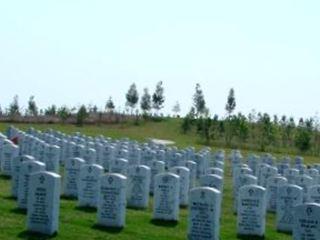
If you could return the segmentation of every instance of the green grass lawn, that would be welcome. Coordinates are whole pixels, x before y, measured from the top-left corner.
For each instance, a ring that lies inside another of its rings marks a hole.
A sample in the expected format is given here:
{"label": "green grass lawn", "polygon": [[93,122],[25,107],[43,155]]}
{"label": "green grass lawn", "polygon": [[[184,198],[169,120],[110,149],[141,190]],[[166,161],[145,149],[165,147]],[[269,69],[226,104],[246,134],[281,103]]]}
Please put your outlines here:
{"label": "green grass lawn", "polygon": [[[163,225],[151,222],[152,214],[152,199],[148,210],[137,210],[127,209],[126,222],[126,227],[120,231],[116,231],[108,229],[103,229],[95,227],[96,217],[96,211],[89,209],[77,209],[75,200],[61,199],[59,233],[52,239],[115,239],[120,240],[135,239],[139,240],[170,239],[186,239],[187,229],[187,217],[188,213],[186,209],[181,209],[180,214],[180,221],[176,224],[169,224]],[[179,147],[183,147],[191,145],[201,147],[196,138],[191,135],[180,135],[178,123],[176,121],[172,122],[168,120],[163,122],[148,122],[136,127],[130,124],[99,126],[86,126],[82,128],[76,127],[72,125],[32,125],[38,129],[45,129],[50,128],[69,133],[79,131],[89,135],[97,135],[101,134],[116,138],[127,137],[141,141],[149,137],[168,139],[175,141]],[[47,238],[29,233],[25,231],[26,221],[26,214],[16,209],[16,201],[10,197],[10,180],[4,177],[0,177],[0,239],[47,239]],[[225,179],[223,197],[223,206],[221,218],[221,240],[227,240],[237,239],[236,232],[236,217],[232,212],[232,192],[230,168],[228,163],[225,170]],[[265,240],[284,240],[291,239],[290,235],[275,232],[275,214],[268,214],[267,219]],[[305,156],[305,161],[309,163],[316,161],[316,158]],[[17,124],[14,126],[24,129],[30,126],[25,124]],[[8,124],[0,124],[0,131],[4,131]],[[255,240],[251,237],[246,239]]]}

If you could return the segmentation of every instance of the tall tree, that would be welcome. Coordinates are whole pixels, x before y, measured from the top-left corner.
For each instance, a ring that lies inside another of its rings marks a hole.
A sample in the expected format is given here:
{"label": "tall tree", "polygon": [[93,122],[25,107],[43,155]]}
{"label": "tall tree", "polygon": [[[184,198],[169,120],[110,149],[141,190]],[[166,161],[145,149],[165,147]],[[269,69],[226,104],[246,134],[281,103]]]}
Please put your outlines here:
{"label": "tall tree", "polygon": [[107,112],[113,112],[115,108],[115,106],[111,97],[112,96],[110,96],[107,102],[106,101],[106,105],[105,108]]}
{"label": "tall tree", "polygon": [[13,116],[20,115],[20,110],[18,98],[18,95],[15,95],[12,102],[9,106],[9,107],[8,111],[10,116]]}
{"label": "tall tree", "polygon": [[302,117],[299,121],[299,124],[296,130],[295,139],[295,145],[301,152],[305,152],[309,150],[311,148],[311,144],[313,127],[313,123],[312,119],[307,119],[304,121]]}
{"label": "tall tree", "polygon": [[175,116],[179,116],[179,113],[181,110],[179,102],[177,101],[173,107],[172,110],[174,112]]}
{"label": "tall tree", "polygon": [[63,106],[59,108],[57,112],[57,113],[59,117],[62,121],[64,123],[71,115],[72,110],[70,110],[67,106]]}
{"label": "tall tree", "polygon": [[156,88],[154,94],[152,95],[152,99],[153,107],[157,112],[164,107],[163,106],[165,100],[164,93],[163,82],[161,81],[159,81],[156,86]]}
{"label": "tall tree", "polygon": [[77,125],[82,126],[84,122],[84,121],[89,115],[89,113],[88,113],[86,108],[85,105],[82,105],[79,109],[77,113]]}
{"label": "tall tree", "polygon": [[56,115],[57,111],[57,107],[54,105],[49,106],[47,109],[46,108],[44,114],[47,116],[52,116]]}
{"label": "tall tree", "polygon": [[230,116],[235,109],[236,105],[235,95],[234,90],[232,87],[229,92],[228,98],[227,99],[227,103],[225,107],[226,110],[229,116]]}
{"label": "tall tree", "polygon": [[37,116],[38,114],[38,108],[35,101],[34,96],[30,96],[28,103],[28,114],[32,116]]}
{"label": "tall tree", "polygon": [[126,95],[126,105],[130,107],[131,109],[131,115],[133,112],[134,107],[135,109],[137,102],[138,104],[139,97],[137,89],[135,83],[133,83],[130,87]]}
{"label": "tall tree", "polygon": [[144,88],[144,93],[141,98],[140,105],[141,108],[144,114],[148,114],[148,113],[151,109],[151,95],[149,93],[147,88]]}
{"label": "tall tree", "polygon": [[205,114],[206,110],[206,103],[204,97],[204,95],[199,83],[196,84],[195,92],[193,96],[194,107],[196,111],[196,116],[198,117],[204,114]]}

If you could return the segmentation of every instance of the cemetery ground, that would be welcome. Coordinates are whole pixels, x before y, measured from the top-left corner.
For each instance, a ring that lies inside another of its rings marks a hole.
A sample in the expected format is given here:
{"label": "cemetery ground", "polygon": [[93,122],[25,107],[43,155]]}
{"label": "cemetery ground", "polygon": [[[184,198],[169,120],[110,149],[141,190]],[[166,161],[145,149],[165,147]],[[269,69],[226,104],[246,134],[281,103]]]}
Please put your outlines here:
{"label": "cemetery ground", "polygon": [[[187,219],[188,213],[187,209],[181,209],[180,214],[180,218],[178,223],[164,223],[152,221],[152,213],[151,198],[148,210],[141,210],[127,209],[126,216],[126,227],[120,230],[101,228],[96,226],[96,211],[89,208],[78,208],[76,200],[62,198],[60,208],[59,231],[56,236],[50,237],[53,239],[120,239],[118,240],[133,239],[145,240],[152,239],[186,239],[187,231]],[[88,135],[104,135],[116,138],[128,137],[134,139],[142,141],[149,137],[164,139],[175,141],[177,146],[184,147],[192,145],[198,148],[202,147],[194,136],[188,135],[184,135],[179,132],[179,123],[174,121],[165,121],[163,122],[151,122],[137,126],[130,124],[118,124],[99,126],[91,125],[80,128],[73,125],[45,124],[36,125],[30,124],[15,124],[16,127],[25,130],[31,126],[41,130],[50,128],[68,133],[72,133],[78,131]],[[22,211],[17,209],[17,204],[15,200],[10,197],[10,183],[9,179],[2,176],[0,178],[0,239],[49,239],[44,236],[29,233],[25,231],[26,227],[26,214]],[[224,190],[223,195],[220,236],[222,240],[237,239],[236,230],[236,217],[233,213],[232,203],[232,192],[230,168],[230,163],[226,161]],[[291,235],[276,232],[275,227],[275,215],[268,213],[267,218],[265,239],[270,240],[283,240],[292,239]],[[306,164],[316,162],[316,157],[304,156]],[[0,123],[0,131],[4,131],[10,124],[6,124]],[[240,238],[254,240],[258,238]],[[230,151],[226,149],[226,156]],[[280,157],[285,154],[279,154]],[[279,155],[274,153],[275,156]]]}

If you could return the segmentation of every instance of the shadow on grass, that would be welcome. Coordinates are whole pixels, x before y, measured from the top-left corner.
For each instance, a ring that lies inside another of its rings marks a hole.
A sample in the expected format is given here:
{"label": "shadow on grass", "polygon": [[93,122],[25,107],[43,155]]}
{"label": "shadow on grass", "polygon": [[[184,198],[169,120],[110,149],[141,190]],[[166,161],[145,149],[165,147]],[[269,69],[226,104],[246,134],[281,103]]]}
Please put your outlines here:
{"label": "shadow on grass", "polygon": [[147,209],[148,208],[142,208],[136,207],[128,206],[125,208],[130,210],[137,211],[143,211]]}
{"label": "shadow on grass", "polygon": [[60,200],[74,201],[78,200],[77,199],[76,197],[68,196],[64,196],[63,194],[60,198],[62,199]]}
{"label": "shadow on grass", "polygon": [[168,227],[172,227],[173,228],[177,226],[178,222],[176,221],[169,221],[163,220],[153,219],[149,222],[152,224],[158,226]]}
{"label": "shadow on grass", "polygon": [[27,214],[27,210],[26,209],[14,208],[15,209],[11,209],[10,212],[13,213],[17,214],[26,215]]}
{"label": "shadow on grass", "polygon": [[96,208],[90,207],[83,207],[77,206],[74,208],[78,211],[80,211],[88,213],[94,213],[98,210]]}
{"label": "shadow on grass", "polygon": [[5,196],[1,198],[4,198],[2,199],[9,200],[15,200],[18,198],[11,196]]}
{"label": "shadow on grass", "polygon": [[123,230],[123,228],[115,227],[108,227],[97,224],[96,224],[92,226],[92,230],[93,229],[105,232],[112,234],[118,234],[122,232]]}
{"label": "shadow on grass", "polygon": [[259,236],[243,235],[237,235],[237,239],[246,240],[262,240],[266,238],[263,236],[259,237]]}
{"label": "shadow on grass", "polygon": [[55,238],[57,235],[57,233],[55,233],[52,235],[51,236],[43,234],[38,233],[25,230],[25,231],[20,232],[17,236],[18,238],[25,239],[33,239],[42,240]]}
{"label": "shadow on grass", "polygon": [[3,180],[9,180],[12,178],[10,176],[0,175],[0,179]]}

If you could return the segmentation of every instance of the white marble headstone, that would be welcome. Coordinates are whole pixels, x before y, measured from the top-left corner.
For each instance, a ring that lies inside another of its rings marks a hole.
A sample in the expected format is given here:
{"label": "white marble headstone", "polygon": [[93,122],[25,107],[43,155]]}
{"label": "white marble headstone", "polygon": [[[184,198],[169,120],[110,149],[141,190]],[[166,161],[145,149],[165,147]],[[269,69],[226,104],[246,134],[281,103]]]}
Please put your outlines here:
{"label": "white marble headstone", "polygon": [[34,157],[33,157],[29,155],[21,155],[23,156],[18,156],[13,159],[12,162],[12,171],[11,190],[11,194],[13,197],[17,197],[18,193],[19,183],[19,179],[21,166],[24,161],[35,161]]}
{"label": "white marble headstone", "polygon": [[256,185],[247,185],[240,188],[239,195],[239,200],[237,222],[237,231],[238,235],[253,236],[257,236],[262,237],[265,235],[266,209],[266,191],[263,187]]}
{"label": "white marble headstone", "polygon": [[148,208],[149,198],[150,183],[151,177],[151,171],[149,167],[144,165],[137,165],[129,168],[128,173],[127,201],[127,205],[128,207],[139,208]]}
{"label": "white marble headstone", "polygon": [[315,203],[309,203],[301,205],[295,207],[294,212],[293,236],[293,240],[316,240],[320,239],[320,205]]}
{"label": "white marble headstone", "polygon": [[19,176],[18,193],[18,207],[21,209],[26,209],[28,205],[27,204],[28,201],[29,187],[30,176],[32,172],[33,173],[41,171],[45,171],[45,164],[41,162],[37,161],[25,161],[21,164]]}
{"label": "white marble headstone", "polygon": [[277,196],[279,187],[285,184],[287,184],[287,179],[283,177],[279,176],[272,176],[274,177],[270,177],[267,181],[267,189],[266,187],[267,193],[267,211],[272,212],[276,212],[277,208]]}
{"label": "white marble headstone", "polygon": [[156,161],[152,161],[151,166],[151,174],[150,189],[150,193],[153,194],[154,190],[154,188],[155,176],[160,173],[163,173],[165,170],[165,163],[163,161],[159,161],[155,160]]}
{"label": "white marble headstone", "polygon": [[179,176],[175,174],[171,173],[163,173],[156,175],[155,180],[154,198],[153,211],[153,219],[157,220],[161,220],[178,221],[179,217],[179,191],[180,187],[179,180]]}
{"label": "white marble headstone", "polygon": [[170,173],[171,172],[179,176],[180,177],[179,186],[180,184],[179,196],[180,206],[187,206],[188,202],[189,190],[190,173],[189,169],[185,167],[178,166],[170,169]]}
{"label": "white marble headstone", "polygon": [[293,211],[294,207],[303,203],[303,189],[300,187],[296,185],[290,184],[286,184],[284,185],[279,187],[278,189],[277,200],[276,223],[276,227],[278,231],[285,232],[289,232],[289,234],[292,230],[294,217],[293,216]]}
{"label": "white marble headstone", "polygon": [[97,220],[97,224],[102,226],[109,227],[116,227],[121,228],[125,226],[126,208],[126,186],[127,178],[120,174],[113,173],[109,173],[104,175],[100,177],[100,185],[98,205]]}
{"label": "white marble headstone", "polygon": [[220,232],[220,217],[221,193],[217,190],[212,188],[206,187],[193,188],[190,192],[189,205],[188,230],[188,240],[219,240]]}
{"label": "white marble headstone", "polygon": [[98,201],[99,184],[100,178],[104,172],[103,167],[99,165],[95,164],[85,164],[80,167],[80,170],[78,184],[78,206],[81,207],[97,207]]}
{"label": "white marble headstone", "polygon": [[64,173],[63,186],[63,192],[64,196],[69,197],[78,197],[78,182],[80,173],[80,169],[85,163],[84,159],[78,158],[70,158],[66,160],[65,165]]}
{"label": "white marble headstone", "polygon": [[61,176],[55,173],[49,172],[42,171],[44,172],[37,172],[30,175],[30,181],[28,201],[27,222],[27,228],[29,231],[36,232],[48,235],[51,235],[58,231],[59,219],[60,193]]}

